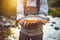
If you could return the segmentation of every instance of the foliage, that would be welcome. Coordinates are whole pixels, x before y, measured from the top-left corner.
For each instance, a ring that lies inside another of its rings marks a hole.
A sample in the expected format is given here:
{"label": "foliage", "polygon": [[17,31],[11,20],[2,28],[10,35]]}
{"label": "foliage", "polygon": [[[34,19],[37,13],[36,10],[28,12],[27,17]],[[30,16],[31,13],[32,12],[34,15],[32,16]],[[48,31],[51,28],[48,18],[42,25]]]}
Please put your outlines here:
{"label": "foliage", "polygon": [[49,15],[56,16],[60,17],[60,0],[49,0]]}
{"label": "foliage", "polygon": [[49,15],[60,17],[60,9],[54,8],[49,8]]}
{"label": "foliage", "polygon": [[49,0],[49,5],[52,7],[60,7],[60,0]]}

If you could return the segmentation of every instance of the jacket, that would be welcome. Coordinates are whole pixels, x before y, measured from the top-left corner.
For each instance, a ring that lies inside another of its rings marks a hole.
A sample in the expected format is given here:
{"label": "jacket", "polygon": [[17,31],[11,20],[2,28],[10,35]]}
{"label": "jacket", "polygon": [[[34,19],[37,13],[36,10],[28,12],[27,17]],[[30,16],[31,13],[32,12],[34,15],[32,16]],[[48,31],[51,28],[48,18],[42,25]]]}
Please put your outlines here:
{"label": "jacket", "polygon": [[[46,17],[46,15],[48,15],[48,3],[47,3],[47,0],[40,0],[40,8],[39,8],[39,13],[38,16],[43,16],[43,17]],[[16,16],[17,16],[17,20],[19,20],[20,18],[24,17],[24,5],[23,2],[24,0],[18,0],[18,2],[17,2],[17,15]],[[20,26],[21,27],[21,32],[27,35],[31,36],[40,35],[42,33],[42,28],[40,27],[38,28],[40,30],[37,31],[32,33],[27,33],[27,30]],[[33,1],[32,0],[27,0],[26,6],[32,6],[32,7],[36,7],[36,0],[33,0]],[[32,2],[31,2],[32,1]],[[41,29],[41,30],[40,29]],[[35,30],[34,31],[35,31]]]}

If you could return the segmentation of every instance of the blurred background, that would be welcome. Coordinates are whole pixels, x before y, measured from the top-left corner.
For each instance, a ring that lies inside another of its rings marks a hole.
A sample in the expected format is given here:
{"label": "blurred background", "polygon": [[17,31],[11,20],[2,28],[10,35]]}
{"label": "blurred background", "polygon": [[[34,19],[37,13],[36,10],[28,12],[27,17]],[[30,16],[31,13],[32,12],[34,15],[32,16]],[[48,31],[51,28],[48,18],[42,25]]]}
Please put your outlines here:
{"label": "blurred background", "polygon": [[0,0],[0,15],[9,16],[7,17],[14,16],[16,15],[16,12],[17,0]]}
{"label": "blurred background", "polygon": [[60,17],[60,0],[48,0],[49,6],[49,14],[51,15]]}
{"label": "blurred background", "polygon": [[[15,25],[14,26],[16,15],[16,10],[17,4],[17,0],[0,0],[0,40],[4,40],[6,39],[4,38],[8,38],[6,40],[9,40],[8,39],[9,34],[11,37],[11,31],[10,27],[14,27]],[[60,0],[48,0],[49,5],[48,3],[49,7],[49,15],[54,16],[60,17]],[[11,39],[13,40],[12,37]],[[13,25],[12,26],[12,24],[13,24]],[[15,29],[16,29],[16,28],[15,27]],[[14,31],[15,31],[15,30],[14,29]],[[16,34],[15,33],[15,35],[16,35]],[[13,37],[14,37],[14,36],[13,35]],[[9,38],[10,38],[10,37],[9,36]]]}
{"label": "blurred background", "polygon": [[[8,36],[12,34],[11,33],[10,27],[14,27],[15,19],[16,21],[16,10],[17,4],[17,0],[0,0],[0,40],[8,40]],[[16,25],[16,24],[15,23],[15,25]]]}
{"label": "blurred background", "polygon": [[[16,10],[17,4],[17,0],[0,0],[0,15],[9,16],[7,17],[12,16],[16,16]],[[49,6],[49,15],[58,16],[60,16],[60,0],[48,0]]]}

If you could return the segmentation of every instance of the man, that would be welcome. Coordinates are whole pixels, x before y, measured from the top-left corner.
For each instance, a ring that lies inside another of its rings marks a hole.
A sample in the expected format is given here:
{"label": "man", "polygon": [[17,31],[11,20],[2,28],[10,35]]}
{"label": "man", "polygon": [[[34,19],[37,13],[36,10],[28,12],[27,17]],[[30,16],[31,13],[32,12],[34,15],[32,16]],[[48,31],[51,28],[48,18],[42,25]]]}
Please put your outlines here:
{"label": "man", "polygon": [[[43,27],[41,25],[38,29],[37,27],[38,30],[35,29],[33,32],[31,29],[32,33],[28,33],[30,32],[28,31],[23,27],[25,27],[29,24],[24,20],[22,21],[18,20],[24,17],[25,16],[26,16],[30,14],[44,17],[45,18],[47,18],[48,12],[48,5],[47,0],[29,0],[23,1],[25,0],[20,0],[19,2],[18,0],[17,11],[17,21],[19,21],[20,24],[24,26],[22,27],[21,25],[21,28],[19,40],[31,40],[29,39],[36,40],[43,40]],[[42,19],[40,20],[38,21],[40,22],[36,22],[41,24],[43,25],[46,24],[46,21]],[[23,4],[23,2],[24,2],[24,3]],[[39,3],[41,4],[38,4]],[[36,9],[37,8],[39,9]],[[32,10],[32,11],[31,12],[31,10]],[[38,11],[37,12],[37,10],[38,10]]]}

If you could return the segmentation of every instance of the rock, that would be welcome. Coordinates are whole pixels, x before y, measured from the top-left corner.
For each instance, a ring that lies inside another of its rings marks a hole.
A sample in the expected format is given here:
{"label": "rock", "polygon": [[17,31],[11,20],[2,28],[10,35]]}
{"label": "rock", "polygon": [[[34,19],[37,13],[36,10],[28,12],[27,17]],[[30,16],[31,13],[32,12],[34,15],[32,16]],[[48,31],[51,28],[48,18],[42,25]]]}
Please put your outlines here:
{"label": "rock", "polygon": [[58,27],[53,28],[56,30],[59,30],[60,28]]}

